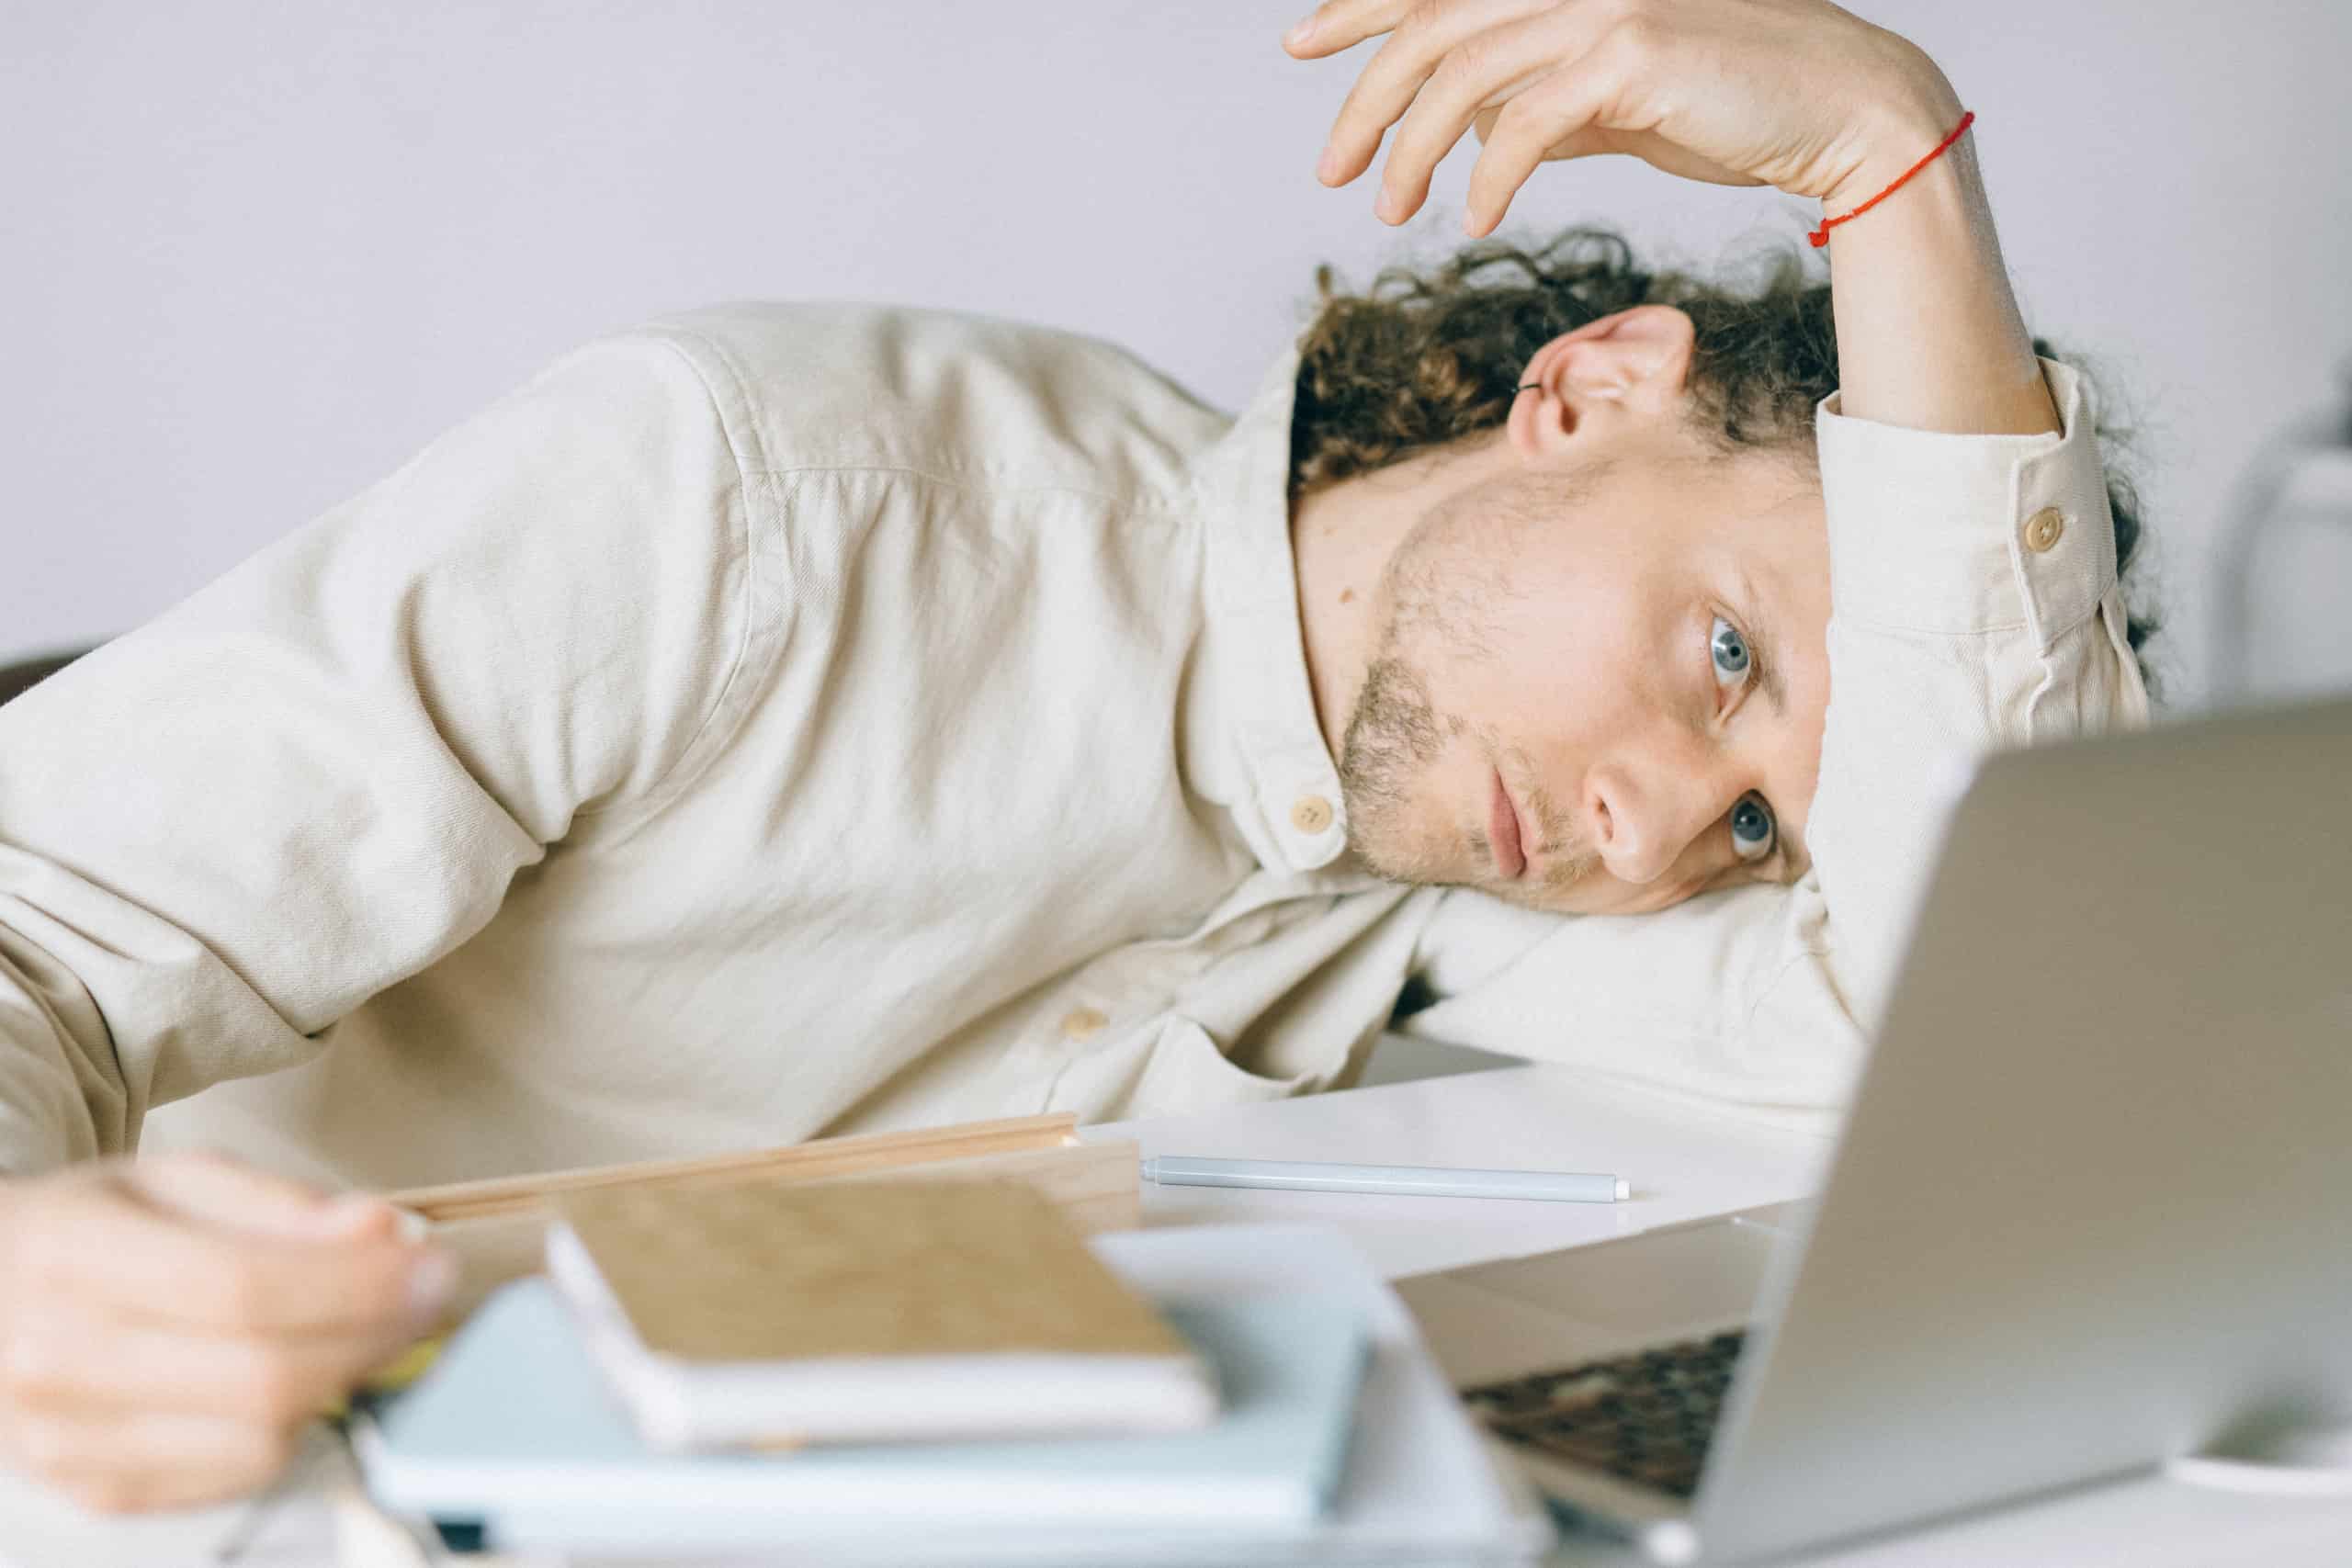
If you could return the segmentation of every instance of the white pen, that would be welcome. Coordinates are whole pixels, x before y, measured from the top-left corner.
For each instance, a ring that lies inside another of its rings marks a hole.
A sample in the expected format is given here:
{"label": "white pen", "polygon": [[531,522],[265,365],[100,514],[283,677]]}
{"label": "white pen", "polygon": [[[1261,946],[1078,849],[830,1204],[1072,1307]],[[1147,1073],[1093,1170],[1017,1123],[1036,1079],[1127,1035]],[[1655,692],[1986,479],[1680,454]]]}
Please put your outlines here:
{"label": "white pen", "polygon": [[1629,1198],[1630,1183],[1613,1174],[1530,1171],[1222,1159],[1166,1156],[1142,1159],[1141,1179],[1157,1184],[1419,1196],[1498,1198],[1609,1203]]}

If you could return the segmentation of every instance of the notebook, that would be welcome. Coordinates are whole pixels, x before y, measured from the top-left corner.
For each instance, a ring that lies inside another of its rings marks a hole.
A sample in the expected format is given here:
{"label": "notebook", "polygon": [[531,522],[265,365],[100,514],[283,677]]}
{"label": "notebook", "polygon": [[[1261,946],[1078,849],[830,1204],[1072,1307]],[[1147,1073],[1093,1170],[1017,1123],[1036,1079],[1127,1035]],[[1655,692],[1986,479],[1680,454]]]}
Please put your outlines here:
{"label": "notebook", "polygon": [[586,1346],[653,1447],[671,1449],[1193,1429],[1214,1417],[1218,1394],[1207,1366],[1144,1299],[1102,1264],[1052,1204],[1031,1189],[1012,1183],[912,1183],[817,1188],[614,1189],[564,1197],[548,1240],[548,1272],[580,1321]]}
{"label": "notebook", "polygon": [[506,1286],[463,1329],[428,1376],[356,1433],[372,1493],[393,1511],[493,1522],[497,1538],[556,1531],[569,1538],[598,1511],[675,1543],[815,1539],[870,1531],[876,1521],[1215,1527],[1228,1519],[1304,1525],[1319,1513],[1340,1472],[1364,1355],[1364,1335],[1347,1305],[1311,1298],[1166,1305],[1167,1317],[1214,1365],[1230,1392],[1226,1411],[1203,1431],[1128,1438],[831,1446],[780,1454],[662,1452],[643,1440],[594,1366],[574,1317],[543,1279]]}

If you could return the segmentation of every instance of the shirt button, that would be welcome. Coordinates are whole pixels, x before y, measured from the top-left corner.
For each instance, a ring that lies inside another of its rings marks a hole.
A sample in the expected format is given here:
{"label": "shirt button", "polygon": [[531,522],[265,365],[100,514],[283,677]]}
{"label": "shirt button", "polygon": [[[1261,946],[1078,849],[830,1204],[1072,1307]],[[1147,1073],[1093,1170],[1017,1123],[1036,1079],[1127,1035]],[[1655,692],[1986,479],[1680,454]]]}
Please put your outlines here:
{"label": "shirt button", "polygon": [[1105,1013],[1092,1007],[1081,1007],[1071,1011],[1062,1020],[1060,1027],[1064,1036],[1073,1042],[1082,1042],[1091,1039],[1106,1026],[1109,1021]]}
{"label": "shirt button", "polygon": [[2023,537],[2028,547],[2037,553],[2047,553],[2059,542],[2064,528],[2064,519],[2057,508],[2046,507],[2032,514],[2026,522]]}
{"label": "shirt button", "polygon": [[1318,795],[1306,795],[1295,801],[1291,810],[1291,821],[1297,830],[1305,834],[1319,834],[1330,826],[1333,819],[1333,809],[1329,800]]}

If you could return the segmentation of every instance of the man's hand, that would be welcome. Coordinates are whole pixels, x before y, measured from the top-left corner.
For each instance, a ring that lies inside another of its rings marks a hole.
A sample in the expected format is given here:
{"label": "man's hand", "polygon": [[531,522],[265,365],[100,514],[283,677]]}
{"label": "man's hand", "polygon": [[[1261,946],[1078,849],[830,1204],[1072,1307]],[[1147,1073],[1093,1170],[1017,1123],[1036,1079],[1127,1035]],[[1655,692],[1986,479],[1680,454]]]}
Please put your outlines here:
{"label": "man's hand", "polygon": [[[1519,188],[1544,160],[1626,152],[1675,175],[1718,183],[1765,184],[1822,200],[1825,216],[1839,216],[1884,190],[1958,124],[1962,105],[1939,69],[1914,44],[1820,0],[1327,0],[1284,44],[1301,59],[1329,54],[1378,33],[1389,34],[1344,103],[1319,172],[1328,184],[1346,184],[1370,165],[1386,127],[1396,124],[1379,215],[1400,223],[1426,198],[1430,170],[1473,124],[1485,141],[1471,184],[1464,225],[1474,236],[1491,232]],[[2008,283],[1970,138],[1962,137],[1881,208],[1833,230],[1829,246],[1843,413],[1925,431],[2027,434],[2057,430],[2060,423]]]}
{"label": "man's hand", "polygon": [[37,1179],[0,1182],[0,1457],[94,1508],[114,1511],[214,1502],[265,1484],[288,1461],[301,1426],[428,1326],[455,1279],[449,1259],[401,1239],[395,1211],[373,1198],[331,1199],[218,1157],[197,1156],[79,1166]]}
{"label": "man's hand", "polygon": [[[1674,175],[1721,184],[1769,186],[1833,204],[1891,162],[1897,172],[1932,145],[1959,113],[1948,83],[1917,46],[1821,0],[1326,0],[1284,43],[1296,58],[1322,58],[1382,32],[1389,35],[1362,73],[1338,117],[1317,174],[1329,185],[1347,184],[1370,166],[1388,126],[1396,126],[1376,211],[1386,222],[1401,223],[1423,204],[1433,167],[1474,126],[1483,141],[1465,205],[1464,229],[1475,237],[1490,232],[1539,163],[1604,153],[1633,154]],[[1935,128],[1921,146],[1919,127]]]}

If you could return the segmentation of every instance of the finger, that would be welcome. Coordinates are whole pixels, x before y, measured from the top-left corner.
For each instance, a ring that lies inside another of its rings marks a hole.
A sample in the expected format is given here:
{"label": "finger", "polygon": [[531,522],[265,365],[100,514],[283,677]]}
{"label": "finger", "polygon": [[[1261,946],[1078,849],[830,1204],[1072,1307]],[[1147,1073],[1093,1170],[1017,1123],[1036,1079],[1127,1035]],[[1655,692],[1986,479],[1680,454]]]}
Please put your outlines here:
{"label": "finger", "polygon": [[51,1304],[20,1313],[0,1351],[0,1400],[17,1411],[85,1414],[157,1410],[231,1417],[272,1426],[295,1426],[323,1410],[400,1351],[408,1337],[404,1332],[231,1337],[143,1321],[99,1320]]}
{"label": "finger", "polygon": [[376,1237],[300,1242],[213,1227],[147,1206],[137,1194],[107,1185],[64,1194],[21,1217],[11,1262],[27,1295],[47,1292],[124,1314],[232,1333],[388,1331],[430,1310],[424,1303],[454,1284],[454,1264],[445,1255]]}
{"label": "finger", "polygon": [[183,1506],[221,1501],[255,1490],[272,1480],[292,1457],[298,1434],[270,1430],[226,1418],[156,1412],[126,1416],[47,1414],[14,1416],[0,1424],[0,1448],[17,1466],[94,1511],[111,1513]]}
{"label": "finger", "polygon": [[1573,5],[1519,18],[1461,39],[1439,61],[1397,125],[1383,176],[1379,212],[1389,222],[1401,222],[1424,203],[1435,167],[1464,136],[1481,109],[1517,94],[1532,81],[1580,59],[1595,45],[1609,22],[1594,7]]}
{"label": "finger", "polygon": [[[1736,186],[1756,186],[1770,183],[1672,144],[1660,133],[1621,130],[1597,126],[1552,145],[1545,152],[1546,161],[1602,154],[1619,154],[1637,157],[1668,174],[1704,182]],[[1482,110],[1474,119],[1473,129],[1481,143],[1488,140],[1500,108]]]}
{"label": "finger", "polygon": [[1412,7],[1416,0],[1328,0],[1303,17],[1284,35],[1284,47],[1297,59],[1319,58],[1344,50],[1365,38],[1392,29]]}
{"label": "finger", "polygon": [[1434,71],[1464,42],[1544,4],[1546,0],[1461,0],[1443,9],[1422,7],[1410,11],[1358,76],[1336,118],[1317,172],[1327,185],[1346,185],[1371,164],[1387,128],[1406,113]]}
{"label": "finger", "polygon": [[1618,84],[1596,51],[1530,85],[1499,109],[1474,167],[1464,204],[1464,231],[1474,238],[1490,233],[1506,213],[1511,198],[1546,156],[1571,156],[1602,148],[1594,134]]}
{"label": "finger", "polygon": [[216,1155],[190,1154],[139,1161],[127,1168],[124,1179],[153,1204],[210,1224],[299,1237],[391,1235],[398,1226],[391,1206],[364,1193],[338,1197]]}

